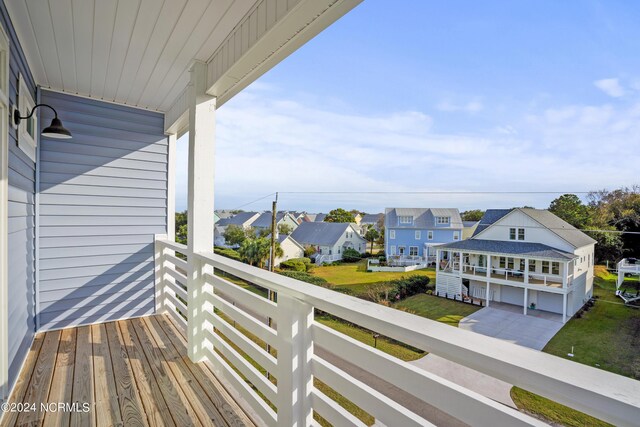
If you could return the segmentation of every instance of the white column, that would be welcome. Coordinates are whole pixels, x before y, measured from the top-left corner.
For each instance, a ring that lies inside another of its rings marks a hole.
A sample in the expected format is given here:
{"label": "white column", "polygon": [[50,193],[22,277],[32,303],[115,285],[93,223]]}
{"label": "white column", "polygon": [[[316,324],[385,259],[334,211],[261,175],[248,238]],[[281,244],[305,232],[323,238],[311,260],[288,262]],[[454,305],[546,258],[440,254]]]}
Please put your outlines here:
{"label": "white column", "polygon": [[189,151],[188,184],[188,256],[189,268],[187,285],[188,297],[188,329],[187,333],[189,358],[195,362],[202,361],[204,357],[204,349],[209,346],[205,339],[204,330],[210,327],[203,316],[207,305],[207,295],[213,292],[203,279],[203,265],[192,254],[213,251],[214,239],[214,211],[215,115],[216,105],[215,98],[205,94],[206,80],[206,64],[195,61],[190,70],[191,78],[188,90],[189,94]]}
{"label": "white column", "polygon": [[487,281],[486,288],[486,307],[489,307],[490,295],[490,283],[491,282]]}
{"label": "white column", "polygon": [[529,259],[527,258],[525,258],[525,264],[524,279],[524,283],[527,284],[529,283]]}
{"label": "white column", "polygon": [[563,265],[563,288],[565,288],[565,290],[568,286],[568,278],[569,272],[568,274],[569,266],[568,262],[564,262]]}
{"label": "white column", "polygon": [[441,252],[438,248],[436,251],[436,274],[439,272],[440,268],[440,262]]}
{"label": "white column", "polygon": [[563,293],[563,310],[562,319],[563,323],[566,323],[567,317],[567,294],[565,293]]}
{"label": "white column", "polygon": [[463,272],[463,262],[464,256],[463,258],[463,254],[462,250],[459,254],[459,269],[461,276]]}
{"label": "white column", "polygon": [[491,276],[491,272],[492,264],[491,259],[492,261],[492,257],[489,253],[489,255],[487,255],[487,262],[486,273],[487,281],[490,280]]}
{"label": "white column", "polygon": [[171,133],[168,137],[168,153],[167,176],[167,236],[168,240],[175,241],[175,202],[176,192],[175,188],[176,168],[176,135]]}
{"label": "white column", "polygon": [[528,288],[525,287],[524,290],[524,297],[523,314],[527,316],[528,295]]}
{"label": "white column", "polygon": [[278,316],[277,320],[278,350],[278,402],[274,402],[278,408],[278,426],[297,427],[313,425],[313,415],[311,403],[311,391],[313,387],[313,378],[311,370],[311,360],[314,351],[311,327],[314,321],[314,310],[313,306],[281,293],[278,296]]}

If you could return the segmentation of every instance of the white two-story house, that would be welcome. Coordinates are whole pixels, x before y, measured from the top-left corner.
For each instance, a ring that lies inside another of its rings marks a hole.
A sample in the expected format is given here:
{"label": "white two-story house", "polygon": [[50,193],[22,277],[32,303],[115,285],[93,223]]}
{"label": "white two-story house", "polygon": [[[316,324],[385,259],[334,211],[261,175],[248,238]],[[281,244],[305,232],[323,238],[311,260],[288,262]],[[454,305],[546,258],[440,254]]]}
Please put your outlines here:
{"label": "white two-story house", "polygon": [[436,291],[439,295],[456,296],[468,296],[486,300],[487,306],[492,301],[522,306],[525,315],[528,309],[542,310],[563,315],[563,322],[579,310],[592,295],[595,240],[548,211],[529,208],[515,208],[503,210],[487,210],[471,239],[439,245],[437,249],[437,264]]}
{"label": "white two-story house", "polygon": [[329,263],[341,260],[344,250],[350,248],[362,254],[366,249],[366,240],[360,236],[354,225],[350,223],[310,222],[306,222],[299,225],[291,235],[294,240],[306,248],[311,246],[316,250],[315,257],[316,264]]}

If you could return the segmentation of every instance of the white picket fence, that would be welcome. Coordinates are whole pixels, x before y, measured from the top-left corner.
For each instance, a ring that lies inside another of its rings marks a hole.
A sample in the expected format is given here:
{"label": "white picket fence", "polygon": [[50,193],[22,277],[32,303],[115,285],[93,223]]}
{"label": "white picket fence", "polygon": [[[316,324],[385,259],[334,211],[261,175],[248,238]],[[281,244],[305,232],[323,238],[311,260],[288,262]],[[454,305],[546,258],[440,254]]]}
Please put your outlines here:
{"label": "white picket fence", "polygon": [[[269,426],[299,426],[318,425],[313,419],[314,411],[336,426],[364,426],[362,422],[314,386],[314,379],[318,379],[388,426],[429,426],[430,422],[317,354],[330,352],[467,424],[476,426],[519,425],[543,425],[540,421],[361,343],[314,320],[314,310],[321,310],[368,329],[429,352],[544,396],[617,425],[636,425],[640,419],[640,382],[495,339],[476,334],[256,268],[210,253],[201,253],[190,256],[188,262],[176,256],[176,252],[186,255],[187,247],[165,240],[156,240],[156,292],[158,312],[167,312],[186,328],[191,359],[210,363],[218,376],[233,386],[255,413]],[[220,272],[272,291],[278,297],[273,302],[220,276]],[[277,351],[275,356],[240,330],[239,326]],[[269,327],[265,318],[274,319]],[[278,382],[270,381],[264,371]]]}

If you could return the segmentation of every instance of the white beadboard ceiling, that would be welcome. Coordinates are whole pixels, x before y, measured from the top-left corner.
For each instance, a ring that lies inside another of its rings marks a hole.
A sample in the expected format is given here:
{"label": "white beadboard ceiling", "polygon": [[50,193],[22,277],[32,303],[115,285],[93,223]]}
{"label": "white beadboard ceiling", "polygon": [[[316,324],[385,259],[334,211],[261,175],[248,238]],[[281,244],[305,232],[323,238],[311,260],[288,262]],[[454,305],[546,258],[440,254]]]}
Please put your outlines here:
{"label": "white beadboard ceiling", "polygon": [[167,111],[177,96],[183,91],[189,80],[188,68],[193,60],[208,61],[227,36],[258,1],[254,0],[5,0],[6,5],[36,82],[43,87],[103,100],[159,111]]}

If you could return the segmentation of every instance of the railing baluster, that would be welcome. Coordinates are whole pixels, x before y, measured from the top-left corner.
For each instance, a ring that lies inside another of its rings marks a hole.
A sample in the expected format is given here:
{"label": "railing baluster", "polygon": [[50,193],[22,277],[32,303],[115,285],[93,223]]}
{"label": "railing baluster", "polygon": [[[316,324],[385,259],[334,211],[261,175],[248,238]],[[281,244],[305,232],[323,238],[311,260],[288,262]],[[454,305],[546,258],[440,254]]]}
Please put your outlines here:
{"label": "railing baluster", "polygon": [[277,325],[279,346],[278,351],[278,370],[277,374],[278,384],[278,426],[307,426],[312,424],[312,415],[311,394],[313,387],[313,378],[311,372],[311,359],[313,355],[313,340],[311,332],[311,328],[314,321],[314,309],[312,305],[283,294],[278,293],[278,310]]}

